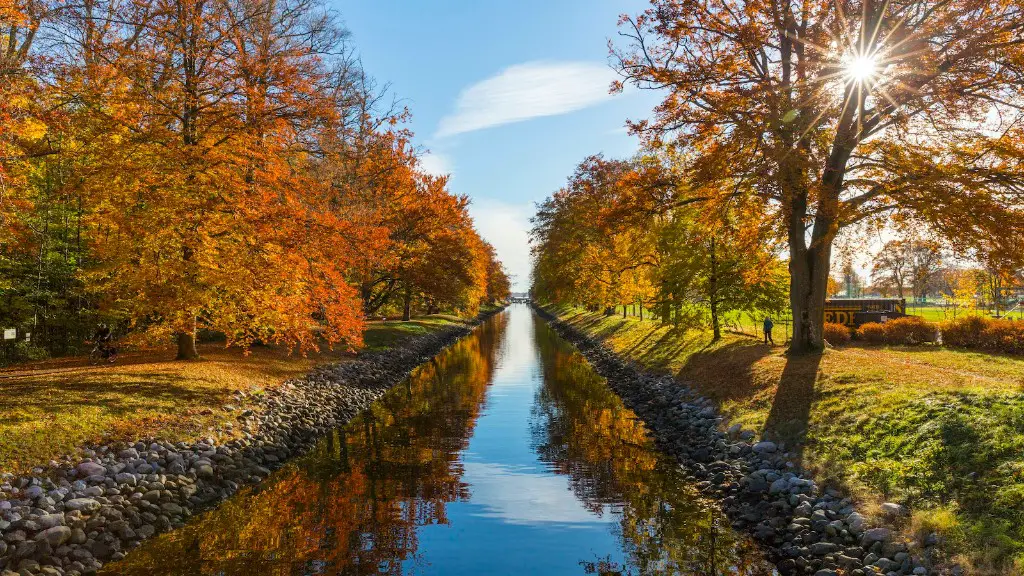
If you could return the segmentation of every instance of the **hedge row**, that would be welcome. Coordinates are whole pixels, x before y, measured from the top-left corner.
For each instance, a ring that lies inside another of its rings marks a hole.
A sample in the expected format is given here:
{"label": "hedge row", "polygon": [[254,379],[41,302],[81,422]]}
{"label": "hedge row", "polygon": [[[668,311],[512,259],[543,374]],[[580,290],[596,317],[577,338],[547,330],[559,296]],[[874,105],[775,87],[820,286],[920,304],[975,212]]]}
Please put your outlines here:
{"label": "hedge row", "polygon": [[1024,322],[1020,322],[972,316],[961,318],[943,323],[942,328],[943,343],[950,346],[1016,354],[1024,354]]}
{"label": "hedge row", "polygon": [[[927,321],[919,317],[909,316],[882,323],[867,323],[858,328],[855,333],[857,339],[869,344],[913,345],[938,341],[940,334],[942,343],[948,346],[1014,354],[1024,354],[1024,323],[976,316],[968,316],[938,324]],[[843,325],[827,323],[824,330],[825,339],[833,346],[845,344],[850,341],[851,331]]]}

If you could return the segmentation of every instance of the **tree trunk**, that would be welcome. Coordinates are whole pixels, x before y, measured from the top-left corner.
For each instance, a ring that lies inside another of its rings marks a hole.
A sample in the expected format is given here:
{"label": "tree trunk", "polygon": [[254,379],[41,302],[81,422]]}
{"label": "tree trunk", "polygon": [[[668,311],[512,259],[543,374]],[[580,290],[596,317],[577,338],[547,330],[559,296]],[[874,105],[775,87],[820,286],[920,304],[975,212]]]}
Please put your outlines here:
{"label": "tree trunk", "polygon": [[709,297],[713,331],[713,341],[717,341],[721,339],[721,331],[720,320],[718,312],[718,285],[717,270],[716,247],[715,239],[712,238],[710,244],[710,266],[709,289]]}
{"label": "tree trunk", "polygon": [[403,321],[411,321],[411,306],[412,290],[410,285],[406,284],[404,291]]}
{"label": "tree trunk", "polygon": [[191,322],[191,329],[177,333],[177,353],[176,360],[196,360],[200,358],[196,346],[196,328],[194,317]]}
{"label": "tree trunk", "polygon": [[627,307],[624,303],[623,307],[623,311],[622,316],[624,320],[627,316]]}

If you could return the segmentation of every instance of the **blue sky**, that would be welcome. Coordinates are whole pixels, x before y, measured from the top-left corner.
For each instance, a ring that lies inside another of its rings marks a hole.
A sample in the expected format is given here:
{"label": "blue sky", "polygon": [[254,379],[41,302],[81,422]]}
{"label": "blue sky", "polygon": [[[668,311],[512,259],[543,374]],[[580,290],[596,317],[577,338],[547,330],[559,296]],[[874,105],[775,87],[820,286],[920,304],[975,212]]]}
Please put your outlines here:
{"label": "blue sky", "polygon": [[410,108],[417,144],[430,151],[424,166],[437,173],[451,173],[451,191],[473,198],[472,212],[479,232],[497,248],[500,257],[514,276],[517,291],[528,288],[529,259],[526,233],[535,204],[563,185],[577,163],[589,154],[603,153],[611,158],[632,155],[637,141],[622,128],[626,119],[646,117],[656,101],[655,94],[635,91],[612,97],[606,91],[615,74],[608,66],[607,40],[615,35],[618,14],[640,12],[647,3],[641,0],[546,0],[499,1],[329,0],[341,15],[367,71]]}

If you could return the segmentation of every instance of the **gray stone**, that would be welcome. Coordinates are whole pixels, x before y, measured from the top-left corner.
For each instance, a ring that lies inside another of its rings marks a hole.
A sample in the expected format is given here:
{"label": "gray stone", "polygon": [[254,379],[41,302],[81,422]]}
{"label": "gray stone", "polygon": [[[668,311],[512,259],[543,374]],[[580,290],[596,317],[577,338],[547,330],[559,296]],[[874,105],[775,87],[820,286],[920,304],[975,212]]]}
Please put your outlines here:
{"label": "gray stone", "polygon": [[858,513],[854,512],[847,517],[847,521],[852,531],[857,532],[861,532],[864,526],[865,517]]}
{"label": "gray stone", "polygon": [[55,548],[60,546],[69,541],[72,534],[72,530],[65,526],[54,526],[43,531],[36,536],[36,540],[44,540],[51,545],[50,546]]}
{"label": "gray stone", "polygon": [[38,517],[36,521],[40,529],[47,529],[64,524],[64,515],[55,513],[53,514],[45,514]]}
{"label": "gray stone", "polygon": [[810,545],[809,549],[811,553],[816,556],[822,556],[836,552],[838,550],[838,546],[834,544],[826,542],[821,542]]}
{"label": "gray stone", "polygon": [[874,528],[864,531],[862,538],[862,545],[869,545],[875,542],[888,542],[891,538],[891,532],[888,528],[880,527],[878,528]]}
{"label": "gray stone", "polygon": [[45,491],[42,487],[37,485],[33,485],[25,489],[23,493],[25,497],[29,499],[34,500],[38,498],[43,495]]}
{"label": "gray stone", "polygon": [[896,503],[888,502],[882,504],[880,507],[883,514],[884,515],[889,518],[893,518],[905,515],[906,511],[905,507]]}
{"label": "gray stone", "polygon": [[762,454],[768,454],[776,452],[778,448],[774,442],[768,441],[762,441],[753,445],[752,449],[755,453]]}
{"label": "gray stone", "polygon": [[98,475],[106,475],[106,469],[100,465],[90,461],[84,461],[76,467],[79,477],[86,477]]}
{"label": "gray stone", "polygon": [[788,490],[789,484],[786,480],[780,478],[771,483],[769,490],[769,494],[778,494],[784,492]]}
{"label": "gray stone", "polygon": [[882,557],[878,559],[873,565],[878,568],[884,573],[887,573],[891,571],[897,570],[900,568],[900,564],[890,559]]}
{"label": "gray stone", "polygon": [[214,475],[214,468],[209,464],[203,463],[199,464],[195,467],[196,475],[201,478],[212,478]]}
{"label": "gray stone", "polygon": [[90,514],[96,512],[101,508],[101,504],[97,501],[91,498],[76,498],[65,502],[65,508],[68,510],[76,511],[75,510]]}
{"label": "gray stone", "polygon": [[19,571],[24,574],[26,572],[30,574],[40,571],[40,566],[38,562],[32,559],[27,558],[20,561],[17,566]]}

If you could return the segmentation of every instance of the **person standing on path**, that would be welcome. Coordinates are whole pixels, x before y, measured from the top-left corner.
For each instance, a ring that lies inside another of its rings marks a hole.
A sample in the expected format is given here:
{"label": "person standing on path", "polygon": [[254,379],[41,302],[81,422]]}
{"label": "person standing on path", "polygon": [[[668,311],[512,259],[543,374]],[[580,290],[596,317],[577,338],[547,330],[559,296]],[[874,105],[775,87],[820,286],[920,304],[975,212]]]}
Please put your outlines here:
{"label": "person standing on path", "polygon": [[774,345],[772,334],[773,327],[774,325],[770,317],[766,317],[763,322],[764,340],[765,344],[771,343],[771,345]]}

